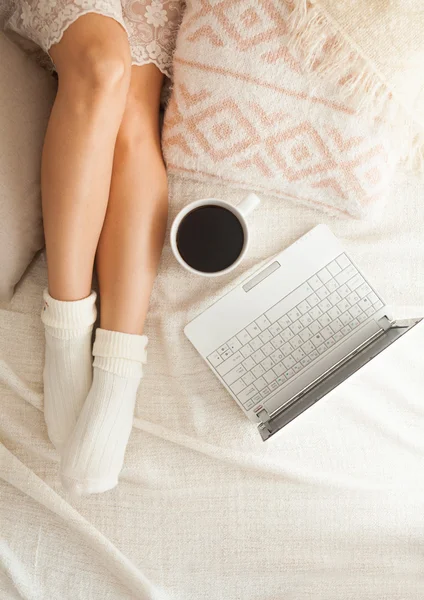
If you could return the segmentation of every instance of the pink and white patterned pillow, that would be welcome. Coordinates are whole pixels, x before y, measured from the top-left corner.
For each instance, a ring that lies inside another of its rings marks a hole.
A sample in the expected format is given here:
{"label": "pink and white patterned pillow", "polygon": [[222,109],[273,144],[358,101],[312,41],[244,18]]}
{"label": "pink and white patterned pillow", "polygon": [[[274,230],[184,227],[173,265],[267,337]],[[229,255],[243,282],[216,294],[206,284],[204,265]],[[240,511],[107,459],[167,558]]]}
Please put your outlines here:
{"label": "pink and white patterned pillow", "polygon": [[311,204],[328,211],[352,215],[359,218],[378,213],[384,205],[384,198],[398,158],[396,150],[377,124],[344,102],[338,84],[323,75],[313,77],[303,69],[301,59],[290,50],[288,20],[290,7],[281,0],[188,0],[174,58],[174,88],[165,116],[163,135],[164,154],[169,171],[197,179],[211,179],[285,199]]}

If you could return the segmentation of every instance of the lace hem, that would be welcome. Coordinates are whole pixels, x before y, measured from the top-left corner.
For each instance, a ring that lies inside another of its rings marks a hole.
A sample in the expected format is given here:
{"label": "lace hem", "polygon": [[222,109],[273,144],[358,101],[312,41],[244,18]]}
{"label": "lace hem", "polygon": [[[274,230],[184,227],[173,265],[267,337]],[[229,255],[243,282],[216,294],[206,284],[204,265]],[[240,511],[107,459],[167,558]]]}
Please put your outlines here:
{"label": "lace hem", "polygon": [[[92,13],[112,18],[124,28],[129,40],[133,65],[141,66],[147,64],[154,64],[167,78],[172,76],[172,58],[175,46],[176,36],[180,25],[185,4],[183,0],[15,0],[15,9],[6,26],[23,38],[36,44],[50,57],[51,65],[55,68],[49,53],[51,47],[60,42],[64,33],[79,17]],[[24,40],[21,45],[25,48]]]}

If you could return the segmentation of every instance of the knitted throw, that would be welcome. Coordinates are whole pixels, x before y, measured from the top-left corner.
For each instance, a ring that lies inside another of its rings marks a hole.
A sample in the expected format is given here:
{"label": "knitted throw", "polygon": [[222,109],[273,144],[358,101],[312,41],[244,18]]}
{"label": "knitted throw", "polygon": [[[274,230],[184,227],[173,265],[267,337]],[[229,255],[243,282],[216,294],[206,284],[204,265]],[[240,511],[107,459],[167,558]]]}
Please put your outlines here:
{"label": "knitted throw", "polygon": [[[422,136],[418,114],[412,110],[412,103],[394,94],[394,80],[383,79],[374,62],[356,49],[356,43],[328,11],[325,2],[313,4],[298,0],[189,0],[177,42],[174,64],[174,89],[165,117],[163,145],[169,170],[193,179],[211,179],[304,203],[311,203],[320,208],[361,217],[381,211],[395,165],[403,157],[416,164],[421,154]],[[370,10],[365,0],[361,2],[333,2],[337,6],[358,4]],[[409,73],[405,57],[398,76]],[[379,15],[378,2],[369,1]]]}

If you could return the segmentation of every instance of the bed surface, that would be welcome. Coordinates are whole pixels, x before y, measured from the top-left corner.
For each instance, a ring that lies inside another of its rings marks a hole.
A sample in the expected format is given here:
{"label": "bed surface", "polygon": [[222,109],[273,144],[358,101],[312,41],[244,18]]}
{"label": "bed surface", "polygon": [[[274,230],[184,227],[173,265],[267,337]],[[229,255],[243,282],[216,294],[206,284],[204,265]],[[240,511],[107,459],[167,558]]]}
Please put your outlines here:
{"label": "bed surface", "polygon": [[[119,487],[106,494],[78,500],[65,495],[58,480],[59,457],[47,438],[42,412],[42,384],[43,338],[39,315],[42,289],[46,284],[45,256],[39,255],[24,277],[11,304],[0,310],[0,599],[71,599],[256,600],[377,600],[421,600],[424,596],[422,560],[424,540],[424,435],[424,324],[419,326],[265,444],[183,336],[183,326],[235,282],[232,278],[204,281],[184,272],[174,260],[166,243],[146,328],[150,341],[146,375],[139,392],[136,418]],[[372,223],[331,217],[307,208],[266,198],[252,217],[254,233],[247,260],[235,275],[240,278],[321,221],[330,226],[398,315],[424,316],[424,182],[398,175],[386,212]],[[241,201],[243,193],[172,177],[170,219],[187,202],[212,195]]]}

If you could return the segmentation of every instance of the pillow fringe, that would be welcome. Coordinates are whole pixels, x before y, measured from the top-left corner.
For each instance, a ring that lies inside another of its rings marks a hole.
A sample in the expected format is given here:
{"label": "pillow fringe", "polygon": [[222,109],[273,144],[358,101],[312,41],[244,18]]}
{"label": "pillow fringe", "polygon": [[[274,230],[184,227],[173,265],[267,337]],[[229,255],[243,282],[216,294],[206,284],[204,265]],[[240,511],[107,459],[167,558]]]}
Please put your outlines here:
{"label": "pillow fringe", "polygon": [[341,98],[357,111],[367,116],[394,136],[399,150],[399,161],[409,170],[424,172],[424,131],[411,114],[396,98],[382,74],[377,71],[348,35],[340,29],[337,23],[317,0],[285,0],[290,12],[288,23],[289,29],[289,46],[297,55],[301,56],[305,70],[318,76],[324,76],[339,85]]}

